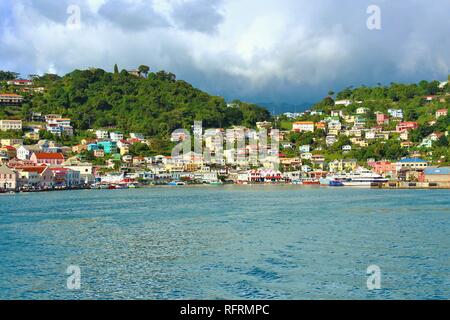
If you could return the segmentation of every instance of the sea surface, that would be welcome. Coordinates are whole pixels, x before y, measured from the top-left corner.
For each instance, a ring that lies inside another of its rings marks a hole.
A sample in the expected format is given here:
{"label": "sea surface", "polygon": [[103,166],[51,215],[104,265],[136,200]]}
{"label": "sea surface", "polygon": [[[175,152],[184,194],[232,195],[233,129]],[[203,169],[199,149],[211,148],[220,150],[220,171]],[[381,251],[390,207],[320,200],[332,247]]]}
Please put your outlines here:
{"label": "sea surface", "polygon": [[[202,186],[198,187],[159,187],[123,190],[89,190],[7,195],[0,195],[0,299],[450,299],[450,190],[378,190],[351,188],[326,188],[295,186]],[[381,274],[380,289],[368,290],[368,266],[378,266]],[[66,273],[68,266],[78,267],[81,272],[79,290],[67,289],[68,278],[75,275]]]}

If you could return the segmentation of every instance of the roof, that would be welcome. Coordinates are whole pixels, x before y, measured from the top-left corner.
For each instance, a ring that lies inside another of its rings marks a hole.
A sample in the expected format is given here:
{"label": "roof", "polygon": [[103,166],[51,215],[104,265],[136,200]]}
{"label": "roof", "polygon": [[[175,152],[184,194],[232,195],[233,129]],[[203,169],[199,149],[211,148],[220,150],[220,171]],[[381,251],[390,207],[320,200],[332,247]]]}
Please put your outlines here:
{"label": "roof", "polygon": [[15,94],[0,94],[1,97],[22,97],[21,95]]}
{"label": "roof", "polygon": [[401,163],[424,163],[428,162],[424,160],[419,158],[404,158],[406,159],[402,159],[398,162]]}
{"label": "roof", "polygon": [[16,167],[17,170],[28,172],[35,172],[41,174],[44,172],[47,167],[48,166],[34,166],[30,167],[28,166],[26,167]]}
{"label": "roof", "polygon": [[427,175],[450,175],[450,167],[430,167],[426,169],[425,168],[424,173]]}
{"label": "roof", "polygon": [[294,122],[294,124],[314,124],[314,122],[310,121],[301,121],[297,122]]}
{"label": "roof", "polygon": [[39,159],[57,159],[64,160],[64,158],[63,154],[59,153],[35,153],[36,158]]}

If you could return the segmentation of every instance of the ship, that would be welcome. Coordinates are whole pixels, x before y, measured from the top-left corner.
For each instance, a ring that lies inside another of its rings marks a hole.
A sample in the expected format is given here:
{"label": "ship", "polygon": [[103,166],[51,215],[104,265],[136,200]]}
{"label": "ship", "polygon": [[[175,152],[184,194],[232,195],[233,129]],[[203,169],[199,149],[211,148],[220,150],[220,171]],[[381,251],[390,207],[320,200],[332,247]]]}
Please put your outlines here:
{"label": "ship", "polygon": [[364,168],[359,168],[355,171],[350,173],[344,173],[329,175],[325,178],[320,179],[320,183],[323,185],[330,185],[330,183],[336,184],[335,181],[341,182],[343,186],[358,186],[369,187],[375,185],[377,185],[388,182],[389,180],[380,175]]}

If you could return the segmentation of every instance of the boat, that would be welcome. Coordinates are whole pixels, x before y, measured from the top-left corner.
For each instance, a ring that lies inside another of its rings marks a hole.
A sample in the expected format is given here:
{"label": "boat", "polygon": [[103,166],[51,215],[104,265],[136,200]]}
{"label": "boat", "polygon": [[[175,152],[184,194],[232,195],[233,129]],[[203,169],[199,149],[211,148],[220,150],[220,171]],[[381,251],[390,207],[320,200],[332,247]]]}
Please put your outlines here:
{"label": "boat", "polygon": [[[339,181],[345,186],[355,186],[370,187],[375,184],[379,185],[380,184],[388,182],[389,180],[380,175],[364,168],[359,168],[355,171],[350,173],[336,174],[325,177],[329,181],[328,184],[329,186],[332,181]],[[320,181],[325,183],[325,180]]]}
{"label": "boat", "polygon": [[301,185],[302,184],[301,180],[292,180],[291,184],[296,185]]}
{"label": "boat", "polygon": [[329,182],[329,186],[332,187],[340,187],[344,186],[343,182],[338,180],[333,180]]}
{"label": "boat", "polygon": [[223,182],[219,180],[215,181],[212,181],[208,184],[213,185],[223,185]]}
{"label": "boat", "polygon": [[185,182],[179,181],[172,181],[167,184],[170,186],[185,186],[186,184]]}
{"label": "boat", "polygon": [[302,182],[303,185],[319,185],[320,183],[320,181],[315,179],[303,179]]}

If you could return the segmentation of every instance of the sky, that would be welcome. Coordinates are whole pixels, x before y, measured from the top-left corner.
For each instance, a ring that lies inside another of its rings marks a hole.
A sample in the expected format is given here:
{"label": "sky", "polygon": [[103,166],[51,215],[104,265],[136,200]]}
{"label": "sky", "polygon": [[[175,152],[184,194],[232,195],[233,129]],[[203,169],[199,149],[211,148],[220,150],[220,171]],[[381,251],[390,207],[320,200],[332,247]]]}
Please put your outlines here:
{"label": "sky", "polygon": [[250,102],[301,105],[318,101],[330,91],[337,91],[350,86],[385,84],[393,82],[417,82],[421,80],[446,80],[450,70],[450,0],[270,0],[21,0],[0,0],[0,69],[20,72],[24,78],[29,74],[56,73],[62,75],[75,69],[98,67],[111,72],[116,62],[120,69],[133,69],[142,64],[148,65],[152,71],[165,70],[211,94],[223,96],[228,100],[239,99]]}

